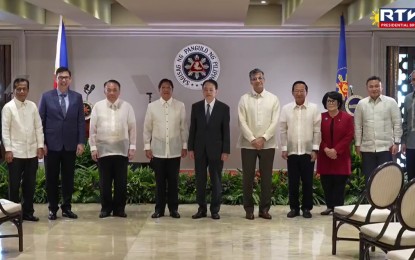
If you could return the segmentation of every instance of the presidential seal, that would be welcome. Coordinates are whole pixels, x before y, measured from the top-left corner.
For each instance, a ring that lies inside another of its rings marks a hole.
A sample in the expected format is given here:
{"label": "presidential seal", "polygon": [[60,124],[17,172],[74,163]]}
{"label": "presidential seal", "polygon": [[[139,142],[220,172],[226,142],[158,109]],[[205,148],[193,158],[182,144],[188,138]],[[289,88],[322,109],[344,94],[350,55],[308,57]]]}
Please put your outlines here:
{"label": "presidential seal", "polygon": [[175,76],[179,83],[185,87],[190,89],[199,90],[202,88],[202,84],[205,80],[210,79],[218,80],[217,79],[219,76],[220,70],[220,62],[218,57],[216,53],[209,47],[205,45],[201,44],[193,44],[185,47],[178,53],[176,57],[174,62],[174,66]]}
{"label": "presidential seal", "polygon": [[348,97],[345,103],[345,109],[347,113],[353,116],[357,105],[362,98],[361,96],[357,95],[353,95],[349,97]]}
{"label": "presidential seal", "polygon": [[92,111],[93,105],[89,102],[84,100],[83,102],[84,112],[85,120],[86,120],[90,119]]}

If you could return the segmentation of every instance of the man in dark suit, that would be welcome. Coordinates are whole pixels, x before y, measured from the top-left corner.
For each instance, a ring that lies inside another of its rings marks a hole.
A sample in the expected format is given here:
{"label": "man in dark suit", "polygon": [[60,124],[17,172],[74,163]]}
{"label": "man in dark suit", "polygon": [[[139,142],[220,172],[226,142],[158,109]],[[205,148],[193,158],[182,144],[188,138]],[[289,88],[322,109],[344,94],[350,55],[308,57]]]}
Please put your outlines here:
{"label": "man in dark suit", "polygon": [[205,99],[192,105],[191,116],[191,123],[189,132],[188,149],[190,158],[195,160],[197,199],[199,206],[197,213],[192,216],[193,220],[207,216],[206,190],[207,176],[207,167],[209,170],[212,190],[210,210],[212,219],[221,219],[218,213],[220,209],[222,186],[221,181],[223,162],[227,159],[230,152],[230,130],[229,126],[230,118],[229,106],[215,99],[217,93],[218,85],[215,80],[209,79],[204,82],[202,86]]}
{"label": "man in dark suit", "polygon": [[85,120],[83,106],[82,95],[69,89],[71,81],[71,73],[68,68],[60,67],[56,71],[57,88],[43,93],[39,106],[39,111],[42,121],[45,139],[45,147],[44,145],[45,154],[46,187],[49,206],[49,220],[56,220],[57,216],[59,197],[58,191],[59,173],[61,177],[62,201],[61,205],[62,216],[75,219],[77,215],[71,211],[71,201],[74,184],[75,158],[84,152],[85,134]]}

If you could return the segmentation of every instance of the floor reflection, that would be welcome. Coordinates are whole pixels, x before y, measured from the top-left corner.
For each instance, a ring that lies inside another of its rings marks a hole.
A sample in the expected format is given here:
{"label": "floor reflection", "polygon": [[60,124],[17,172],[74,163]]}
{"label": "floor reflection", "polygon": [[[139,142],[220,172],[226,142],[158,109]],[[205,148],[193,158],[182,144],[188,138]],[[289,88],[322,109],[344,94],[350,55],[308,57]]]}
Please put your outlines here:
{"label": "floor reflection", "polygon": [[[18,253],[18,242],[16,238],[0,239],[1,259],[70,259],[92,260],[100,259],[240,259],[358,259],[358,242],[338,241],[337,256],[331,256],[331,216],[322,216],[318,214],[325,207],[314,207],[313,219],[305,219],[300,216],[293,219],[286,218],[287,206],[276,206],[271,208],[272,220],[261,219],[256,216],[255,220],[246,220],[242,206],[221,206],[221,220],[213,220],[209,217],[195,220],[190,217],[197,209],[197,205],[180,205],[179,210],[182,217],[178,220],[167,216],[159,219],[151,219],[151,214],[155,205],[128,205],[126,211],[129,217],[125,219],[112,217],[103,219],[98,218],[100,204],[75,204],[72,210],[78,214],[79,218],[75,220],[66,219],[59,216],[58,220],[50,222],[47,218],[48,211],[46,205],[35,205],[36,214],[40,219],[38,223],[24,222],[24,252]],[[343,226],[340,233],[358,237],[358,232],[352,227]],[[0,232],[15,231],[15,226],[5,222],[0,228]],[[386,255],[378,250],[372,254],[372,259],[384,259]]]}

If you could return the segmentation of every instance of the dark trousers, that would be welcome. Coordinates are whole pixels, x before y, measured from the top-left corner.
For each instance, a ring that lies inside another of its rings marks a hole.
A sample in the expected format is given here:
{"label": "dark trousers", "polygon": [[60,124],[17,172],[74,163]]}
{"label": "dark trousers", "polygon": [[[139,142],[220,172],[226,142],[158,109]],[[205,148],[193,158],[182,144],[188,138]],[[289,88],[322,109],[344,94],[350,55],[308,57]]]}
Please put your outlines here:
{"label": "dark trousers", "polygon": [[167,188],[167,202],[170,213],[178,210],[178,176],[180,168],[180,157],[172,158],[159,158],[153,157],[152,162],[151,160],[152,167],[155,173],[156,181],[156,199],[155,212],[159,213],[164,214],[166,203],[166,186]]}
{"label": "dark trousers", "polygon": [[406,149],[406,166],[408,181],[409,181],[414,178],[415,178],[415,149]]}
{"label": "dark trousers", "polygon": [[9,199],[14,202],[19,203],[20,199],[19,188],[20,190],[20,183],[22,187],[22,207],[24,215],[33,215],[34,211],[33,204],[33,199],[35,191],[36,183],[36,175],[38,167],[38,157],[32,158],[14,158],[12,162],[8,163],[9,177]]}
{"label": "dark trousers", "polygon": [[311,210],[313,207],[313,182],[314,162],[311,162],[311,155],[307,154],[302,155],[289,155],[287,160],[289,191],[289,201],[291,209],[299,211],[300,208],[299,195],[300,179],[302,184],[302,203],[301,210]]}
{"label": "dark trousers", "polygon": [[348,177],[348,175],[320,175],[320,178],[322,185],[324,191],[326,204],[327,208],[332,209],[337,206],[341,206],[344,205],[345,188]]}
{"label": "dark trousers", "polygon": [[259,160],[259,170],[261,178],[261,190],[259,210],[261,212],[268,212],[270,208],[271,204],[272,173],[273,162],[275,153],[275,149],[264,149],[260,150],[252,149],[246,149],[241,149],[241,153],[243,176],[243,200],[244,208],[247,213],[253,213],[254,209],[254,203],[252,195],[253,193],[253,186],[255,175],[256,161],[258,157]]}
{"label": "dark trousers", "polygon": [[71,202],[74,186],[74,173],[75,167],[76,151],[67,151],[63,150],[61,151],[48,151],[47,156],[45,156],[46,187],[47,192],[47,196],[49,204],[49,211],[56,212],[59,208],[58,204],[59,200],[58,185],[59,187],[59,175],[60,177],[61,186],[62,192],[62,200],[61,207],[62,211],[71,210]]}
{"label": "dark trousers", "polygon": [[[125,208],[127,196],[127,183],[128,161],[128,157],[116,155],[111,156],[105,156],[98,159],[98,164],[100,179],[100,188],[101,208],[101,212],[118,214],[125,212]],[[112,196],[112,187],[114,184],[114,196]]]}
{"label": "dark trousers", "polygon": [[385,151],[383,152],[361,152],[362,156],[362,173],[364,174],[365,178],[365,182],[367,185],[370,176],[377,167],[382,164],[393,160],[392,157],[391,153],[389,151]]}
{"label": "dark trousers", "polygon": [[211,200],[210,209],[211,213],[218,213],[220,209],[221,203],[222,183],[221,183],[223,164],[223,160],[213,160],[209,159],[205,150],[199,154],[195,153],[195,163],[197,199],[197,203],[199,204],[199,210],[206,212],[207,210],[206,195],[207,173],[207,168],[209,168],[209,172],[210,176],[212,193],[211,194]]}

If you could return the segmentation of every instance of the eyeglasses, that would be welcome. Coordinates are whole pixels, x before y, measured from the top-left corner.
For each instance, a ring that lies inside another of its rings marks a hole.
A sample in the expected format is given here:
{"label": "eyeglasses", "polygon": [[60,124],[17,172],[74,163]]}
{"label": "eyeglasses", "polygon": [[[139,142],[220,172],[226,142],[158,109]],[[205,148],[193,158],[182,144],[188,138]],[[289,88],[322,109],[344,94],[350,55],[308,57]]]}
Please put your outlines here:
{"label": "eyeglasses", "polygon": [[59,81],[68,80],[70,79],[70,76],[59,76],[58,79]]}
{"label": "eyeglasses", "polygon": [[250,79],[252,80],[250,81],[255,81],[259,80],[260,81],[264,79],[263,77],[255,77]]}
{"label": "eyeglasses", "polygon": [[338,103],[337,102],[337,100],[327,99],[327,103],[332,104]]}

